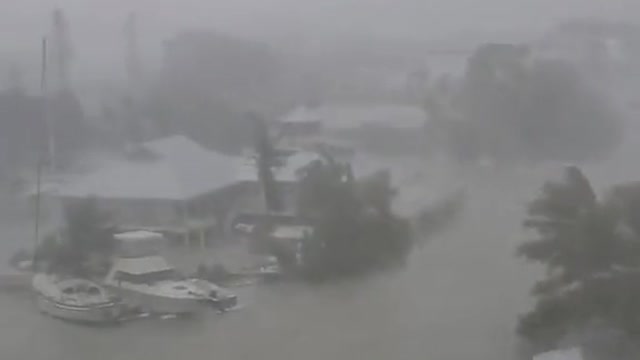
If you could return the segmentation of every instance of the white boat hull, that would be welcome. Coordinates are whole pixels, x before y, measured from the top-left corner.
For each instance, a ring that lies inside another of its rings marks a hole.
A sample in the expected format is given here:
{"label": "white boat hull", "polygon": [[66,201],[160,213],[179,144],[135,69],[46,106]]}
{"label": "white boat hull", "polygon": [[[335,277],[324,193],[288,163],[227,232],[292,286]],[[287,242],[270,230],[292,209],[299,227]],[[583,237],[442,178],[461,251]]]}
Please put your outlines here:
{"label": "white boat hull", "polygon": [[[143,250],[134,254],[140,256],[120,256],[114,259],[112,266],[102,284],[112,292],[120,297],[126,305],[138,311],[157,314],[193,314],[212,306],[224,306],[227,302],[235,305],[236,297],[222,296],[226,294],[223,290],[212,284],[187,279],[157,253],[151,252],[145,255]],[[138,233],[120,234],[120,243],[125,240],[138,242],[162,238],[161,235],[156,236],[152,233]],[[131,247],[136,244],[130,243]]]}
{"label": "white boat hull", "polygon": [[72,306],[65,304],[59,303],[42,295],[37,295],[37,305],[40,311],[53,317],[69,321],[89,323],[105,323],[114,322],[118,320],[121,314],[121,309],[119,305],[115,303],[108,303],[104,305],[87,307],[81,306]]}
{"label": "white boat hull", "polygon": [[120,287],[107,286],[108,289],[112,291],[120,297],[125,305],[132,308],[138,309],[139,311],[158,314],[192,314],[200,311],[205,307],[201,300],[197,298],[177,298],[169,297],[158,294],[146,293]]}

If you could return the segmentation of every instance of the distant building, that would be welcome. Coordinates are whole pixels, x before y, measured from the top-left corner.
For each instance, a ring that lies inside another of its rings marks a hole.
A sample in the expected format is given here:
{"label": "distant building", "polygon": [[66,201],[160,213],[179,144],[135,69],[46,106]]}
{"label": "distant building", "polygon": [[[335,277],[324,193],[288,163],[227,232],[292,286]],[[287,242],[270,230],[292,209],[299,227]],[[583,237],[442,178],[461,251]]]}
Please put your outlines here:
{"label": "distant building", "polygon": [[[225,235],[232,229],[236,218],[241,215],[264,214],[264,200],[258,177],[254,156],[250,153],[243,157],[230,156],[211,151],[183,136],[172,136],[136,145],[120,157],[97,161],[90,170],[82,174],[69,174],[54,181],[45,181],[41,187],[42,198],[41,213],[49,215],[51,226],[57,228],[64,223],[65,208],[88,198],[94,198],[101,209],[109,213],[119,230],[128,231],[146,230],[161,233],[171,239],[180,239],[190,244],[194,239],[204,245],[213,235]],[[281,215],[290,217],[295,216],[295,210],[298,182],[305,167],[315,161],[321,161],[322,157],[316,152],[293,149],[279,149],[281,156],[280,164],[272,169],[285,209]],[[357,156],[354,162],[354,174],[359,177],[369,175],[381,169],[379,164],[363,156]],[[29,195],[36,195],[33,188]]]}
{"label": "distant building", "polygon": [[224,155],[209,151],[184,136],[173,136],[141,144],[127,154],[126,158],[107,161],[87,174],[69,178],[55,189],[54,194],[60,201],[63,208],[88,197],[96,199],[100,207],[110,213],[116,225],[120,230],[146,230],[158,232],[174,237],[179,237],[188,242],[195,237],[204,243],[209,235],[222,230],[220,226],[239,196],[243,193],[243,183],[237,179],[238,158]]}
{"label": "distant building", "polygon": [[322,145],[328,148],[332,148],[337,152],[347,152],[354,149],[377,151],[382,153],[419,152],[421,148],[424,135],[425,123],[429,120],[426,113],[421,107],[402,105],[325,105],[312,108],[299,107],[295,109],[286,115],[280,120],[282,143],[288,146],[302,147],[315,151]]}

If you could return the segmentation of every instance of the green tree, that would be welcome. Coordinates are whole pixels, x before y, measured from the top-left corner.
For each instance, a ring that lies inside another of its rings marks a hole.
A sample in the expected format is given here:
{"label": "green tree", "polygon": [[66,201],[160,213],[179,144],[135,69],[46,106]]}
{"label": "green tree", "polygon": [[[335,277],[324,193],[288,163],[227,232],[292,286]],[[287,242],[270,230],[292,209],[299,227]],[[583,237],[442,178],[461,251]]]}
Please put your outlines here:
{"label": "green tree", "polygon": [[300,184],[300,195],[299,212],[313,225],[314,233],[303,242],[302,252],[303,274],[309,280],[328,280],[369,273],[374,271],[387,269],[404,264],[412,248],[413,240],[408,221],[397,216],[391,211],[391,202],[395,191],[391,188],[388,174],[383,174],[364,181],[356,182],[348,165],[326,159],[317,161],[308,166],[302,177]]}
{"label": "green tree", "polygon": [[59,238],[54,236],[43,242],[40,251],[39,259],[49,264],[49,271],[56,272],[68,273],[78,276],[90,276],[102,273],[115,249],[115,242],[114,238],[115,230],[111,223],[109,215],[100,210],[95,199],[88,198],[69,204],[66,208],[66,227]]}
{"label": "green tree", "polygon": [[599,201],[588,180],[577,167],[567,167],[563,181],[546,183],[540,196],[529,204],[528,216],[524,223],[525,228],[532,230],[536,236],[519,247],[518,254],[532,261],[544,264],[547,269],[547,278],[537,283],[531,293],[538,299],[535,308],[520,319],[518,332],[540,347],[553,347],[567,334],[583,328],[595,320],[603,321],[630,334],[637,334],[640,328],[640,293],[632,283],[640,280],[640,271],[635,270],[640,263],[637,233],[630,227],[618,195]]}

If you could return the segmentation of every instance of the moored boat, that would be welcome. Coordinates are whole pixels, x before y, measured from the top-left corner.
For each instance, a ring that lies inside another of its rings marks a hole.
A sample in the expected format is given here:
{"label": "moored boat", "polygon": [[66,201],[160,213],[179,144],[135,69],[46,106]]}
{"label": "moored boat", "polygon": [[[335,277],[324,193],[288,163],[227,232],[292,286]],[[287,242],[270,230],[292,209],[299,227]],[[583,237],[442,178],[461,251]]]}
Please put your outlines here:
{"label": "moored boat", "polygon": [[178,271],[168,264],[162,256],[152,256],[129,258],[119,258],[115,260],[112,268],[104,282],[105,286],[119,295],[127,305],[142,312],[161,314],[192,314],[198,312],[210,304],[221,310],[235,306],[236,296],[208,281],[184,278]]}
{"label": "moored boat", "polygon": [[164,257],[158,255],[158,244],[164,243],[164,238],[160,234],[143,231],[139,231],[115,235],[119,245],[120,256],[114,259],[112,266],[104,281],[104,285],[123,299],[126,305],[141,312],[159,314],[192,314],[200,311],[210,305],[222,311],[236,305],[236,296],[228,291],[208,281],[187,278],[167,262]]}
{"label": "moored boat", "polygon": [[65,320],[87,323],[109,323],[116,322],[122,314],[122,306],[118,299],[110,295],[104,288],[89,280],[77,278],[65,278],[50,274],[38,273],[33,278],[32,285],[37,297],[37,305],[40,311],[51,316]]}

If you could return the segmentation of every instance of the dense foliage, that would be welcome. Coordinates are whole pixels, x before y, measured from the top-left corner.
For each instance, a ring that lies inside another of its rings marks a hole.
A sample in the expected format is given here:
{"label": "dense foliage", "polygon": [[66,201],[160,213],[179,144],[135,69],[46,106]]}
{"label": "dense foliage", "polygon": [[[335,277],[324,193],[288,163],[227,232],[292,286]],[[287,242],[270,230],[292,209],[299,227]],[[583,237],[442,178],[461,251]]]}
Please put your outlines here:
{"label": "dense foliage", "polygon": [[[527,47],[505,44],[489,44],[479,47],[468,61],[466,73],[456,91],[438,92],[437,96],[431,96],[426,106],[435,122],[446,128],[448,149],[460,160],[476,160],[485,155],[501,162],[550,160],[571,161],[582,161],[605,156],[617,144],[619,132],[618,115],[608,99],[593,89],[573,66],[560,60],[538,60],[533,57]],[[451,109],[444,107],[445,102]]]}
{"label": "dense foliage", "polygon": [[66,218],[67,226],[60,234],[49,236],[40,246],[37,253],[37,261],[47,265],[48,271],[60,273],[68,273],[78,276],[89,276],[103,273],[108,262],[115,249],[115,243],[114,236],[115,230],[110,223],[109,215],[101,211],[98,207],[95,199],[82,199],[68,206],[66,210]]}
{"label": "dense foliage", "polygon": [[349,166],[335,162],[318,160],[307,168],[300,184],[300,195],[299,210],[303,217],[310,220],[314,228],[314,233],[304,241],[301,252],[304,276],[311,280],[327,280],[368,273],[376,270],[389,269],[404,263],[412,248],[413,242],[408,221],[393,214],[391,204],[394,192],[390,185],[388,176],[384,174],[364,181],[356,182],[353,177]]}
{"label": "dense foliage", "polygon": [[537,283],[531,293],[538,299],[535,308],[520,319],[519,333],[537,345],[546,348],[556,346],[566,335],[580,331],[595,321],[623,331],[630,336],[640,336],[640,289],[636,285],[640,280],[640,237],[637,231],[637,214],[629,211],[639,206],[638,187],[619,187],[604,201],[597,198],[589,182],[577,167],[568,167],[564,181],[547,183],[543,188],[542,194],[529,205],[528,216],[523,225],[535,233],[536,237],[520,246],[518,253],[529,260],[544,264],[547,268],[547,278]]}

